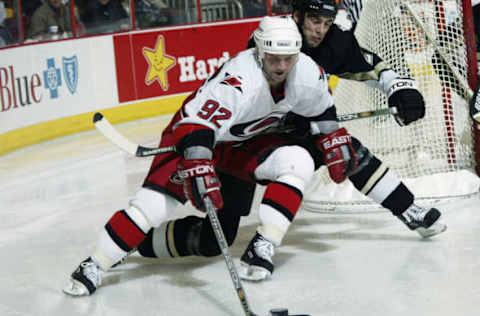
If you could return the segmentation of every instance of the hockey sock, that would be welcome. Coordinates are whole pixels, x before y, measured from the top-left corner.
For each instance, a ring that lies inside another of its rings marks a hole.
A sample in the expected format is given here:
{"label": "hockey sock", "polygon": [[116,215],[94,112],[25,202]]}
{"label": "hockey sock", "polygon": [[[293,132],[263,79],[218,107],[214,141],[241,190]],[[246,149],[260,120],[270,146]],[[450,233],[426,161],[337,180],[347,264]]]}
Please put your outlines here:
{"label": "hockey sock", "polygon": [[276,245],[280,245],[283,238],[289,226],[293,220],[299,208],[303,196],[302,192],[295,187],[281,182],[273,182],[268,185],[263,197],[259,210],[259,217],[262,224],[258,229],[259,233],[271,241]]}
{"label": "hockey sock", "polygon": [[105,229],[111,238],[120,248],[128,253],[134,248],[135,248],[146,238],[146,234],[125,210],[122,210],[115,213],[105,226]]}
{"label": "hockey sock", "polygon": [[142,212],[132,205],[128,209],[118,211],[112,216],[105,226],[105,230],[101,232],[98,245],[93,257],[103,270],[107,270],[134,250],[145,238],[148,231],[151,227]]}
{"label": "hockey sock", "polygon": [[404,184],[395,173],[374,156],[367,151],[364,155],[360,155],[359,166],[358,170],[349,178],[357,190],[364,194],[391,211],[393,215],[398,216],[402,213],[413,203],[414,197],[410,190]]}

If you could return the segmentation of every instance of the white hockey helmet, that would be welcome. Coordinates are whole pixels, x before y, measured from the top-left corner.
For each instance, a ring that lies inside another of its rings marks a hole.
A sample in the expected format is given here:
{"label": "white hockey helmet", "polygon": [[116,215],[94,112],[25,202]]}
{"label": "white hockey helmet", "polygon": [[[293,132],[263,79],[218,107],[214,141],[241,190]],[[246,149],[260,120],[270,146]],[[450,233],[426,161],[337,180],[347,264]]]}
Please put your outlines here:
{"label": "white hockey helmet", "polygon": [[255,43],[257,48],[259,61],[261,64],[265,53],[278,55],[297,54],[299,53],[302,45],[302,37],[295,22],[291,16],[265,16],[260,22],[258,27],[253,34]]}

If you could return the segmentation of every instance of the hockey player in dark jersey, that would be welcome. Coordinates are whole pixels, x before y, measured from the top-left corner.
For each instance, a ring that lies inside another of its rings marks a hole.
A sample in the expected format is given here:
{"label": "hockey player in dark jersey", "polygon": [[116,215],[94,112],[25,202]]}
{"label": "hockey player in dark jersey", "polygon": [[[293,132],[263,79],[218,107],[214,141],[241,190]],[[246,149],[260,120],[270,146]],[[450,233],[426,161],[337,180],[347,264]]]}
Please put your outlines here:
{"label": "hockey player in dark jersey", "polygon": [[[398,112],[394,119],[401,125],[407,125],[425,116],[425,104],[423,98],[416,85],[414,79],[403,77],[393,71],[389,65],[374,53],[360,47],[352,31],[342,29],[334,23],[338,10],[335,0],[293,0],[292,4],[293,10],[292,14],[303,36],[303,43],[301,51],[309,56],[329,74],[336,75],[341,78],[364,82],[381,90],[387,95],[389,106],[397,106]],[[253,39],[249,40],[248,47],[254,47]]]}
{"label": "hockey player in dark jersey", "polygon": [[[422,95],[413,87],[413,80],[399,77],[376,55],[361,49],[351,33],[340,30],[333,22],[337,9],[333,0],[309,0],[294,4],[295,9],[293,15],[304,37],[303,51],[308,54],[329,73],[334,73],[347,78],[374,82],[389,95],[389,104],[399,109],[397,120],[401,125],[406,125],[424,116],[424,107]],[[348,178],[358,190],[389,210],[411,229],[416,231],[423,237],[429,237],[442,232],[447,227],[439,221],[440,212],[435,209],[425,209],[414,204],[414,196],[395,174],[356,139],[353,142],[358,160],[358,169]],[[195,216],[169,221],[150,231],[146,239],[138,248],[141,255],[149,257],[171,257],[195,255],[206,256],[220,255],[220,251],[215,241],[213,231],[208,219]],[[242,268],[239,273],[244,280],[260,281],[270,276],[274,268],[272,259],[275,247],[279,246],[289,226],[294,219],[296,213],[289,210],[289,206],[276,204],[264,198],[261,203],[267,206],[259,209],[260,226],[241,259]],[[222,193],[226,202],[219,214],[223,229],[229,237],[229,245],[235,240],[241,217],[249,214],[254,192],[254,185],[239,181],[225,174],[222,182],[228,182],[232,191]],[[309,121],[300,116],[292,114],[286,118],[286,125],[293,123],[297,128],[294,134],[302,136],[309,125]],[[327,111],[322,118],[327,123],[336,120],[336,111]],[[321,158],[317,153],[310,151],[314,159],[316,169],[322,164]],[[320,31],[312,30],[317,25]]]}

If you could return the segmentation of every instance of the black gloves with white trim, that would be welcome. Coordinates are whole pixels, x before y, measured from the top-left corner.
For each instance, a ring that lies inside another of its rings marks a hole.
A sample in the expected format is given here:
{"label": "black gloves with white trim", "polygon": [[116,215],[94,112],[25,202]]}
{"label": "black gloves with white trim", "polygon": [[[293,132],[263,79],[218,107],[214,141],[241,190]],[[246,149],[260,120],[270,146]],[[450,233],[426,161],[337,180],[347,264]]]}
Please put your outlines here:
{"label": "black gloves with white trim", "polygon": [[389,107],[397,107],[397,114],[395,114],[395,119],[399,125],[404,126],[408,125],[413,122],[424,117],[425,113],[425,104],[423,96],[419,91],[414,80],[406,77],[399,77],[394,79],[389,83],[389,87],[387,91],[388,103]]}

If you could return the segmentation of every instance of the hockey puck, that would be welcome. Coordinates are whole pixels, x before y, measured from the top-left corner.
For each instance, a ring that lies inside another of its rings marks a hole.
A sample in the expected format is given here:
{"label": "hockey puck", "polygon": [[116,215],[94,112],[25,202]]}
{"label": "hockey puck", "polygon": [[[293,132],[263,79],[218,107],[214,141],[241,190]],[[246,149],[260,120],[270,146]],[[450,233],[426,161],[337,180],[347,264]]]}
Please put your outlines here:
{"label": "hockey puck", "polygon": [[275,308],[270,310],[270,315],[273,316],[288,316],[288,309],[284,308]]}

